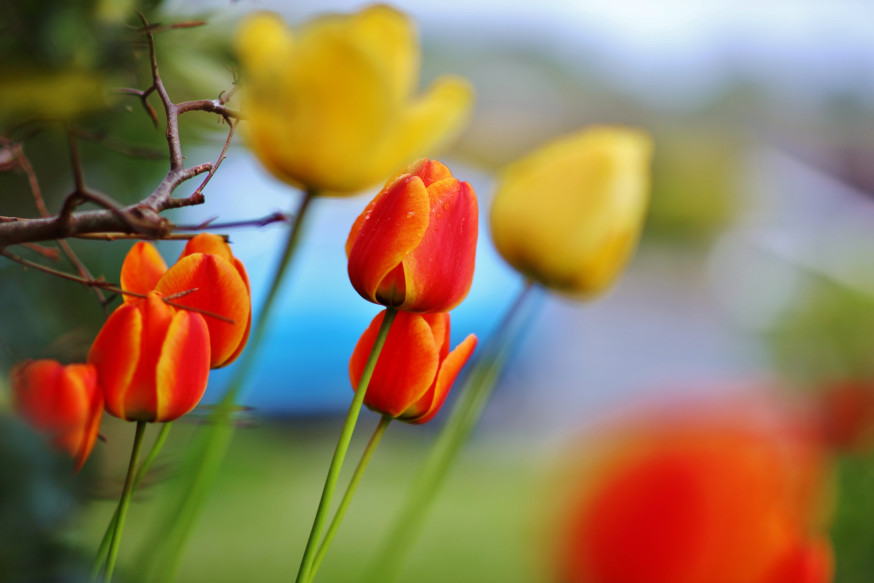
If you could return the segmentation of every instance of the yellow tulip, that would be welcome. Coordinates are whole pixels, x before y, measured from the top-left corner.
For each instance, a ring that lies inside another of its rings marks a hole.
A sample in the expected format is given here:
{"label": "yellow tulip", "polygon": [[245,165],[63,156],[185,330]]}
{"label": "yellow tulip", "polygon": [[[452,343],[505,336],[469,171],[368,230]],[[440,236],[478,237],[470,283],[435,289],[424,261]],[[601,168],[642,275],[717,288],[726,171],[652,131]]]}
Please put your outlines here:
{"label": "yellow tulip", "polygon": [[594,127],[552,141],[507,168],[500,177],[490,216],[493,239],[498,251],[511,265],[525,276],[546,286],[573,295],[589,297],[603,291],[615,280],[634,248],[645,216],[649,197],[651,142],[648,136],[640,131],[616,127]]}
{"label": "yellow tulip", "polygon": [[256,13],[241,24],[236,43],[243,75],[244,113],[248,123],[248,141],[257,158],[276,177],[294,186],[332,195],[352,194],[385,180],[411,162],[457,135],[467,120],[473,97],[471,88],[465,80],[449,76],[438,78],[422,96],[413,96],[419,71],[419,49],[413,25],[403,13],[379,4],[350,15],[327,15],[312,21],[293,34],[281,19],[272,13]]}

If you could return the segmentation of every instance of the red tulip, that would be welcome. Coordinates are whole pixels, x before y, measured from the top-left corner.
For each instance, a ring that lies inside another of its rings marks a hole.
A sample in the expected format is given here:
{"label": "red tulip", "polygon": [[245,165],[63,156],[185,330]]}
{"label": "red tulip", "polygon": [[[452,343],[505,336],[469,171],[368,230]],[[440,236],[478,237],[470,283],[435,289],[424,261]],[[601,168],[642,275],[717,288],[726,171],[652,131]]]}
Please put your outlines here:
{"label": "red tulip", "polygon": [[193,311],[175,308],[165,303],[159,292],[150,292],[147,297],[124,303],[110,315],[91,347],[88,361],[96,367],[105,398],[107,411],[113,415],[131,421],[165,422],[173,420],[192,410],[202,397],[206,387],[210,364],[210,340],[208,326],[201,314]]}
{"label": "red tulip", "polygon": [[[155,289],[176,305],[202,311],[209,329],[212,368],[218,368],[233,362],[245,347],[251,324],[251,307],[249,283],[245,269],[240,261],[234,257],[227,243],[219,236],[212,234],[200,234],[189,241],[176,264],[169,269],[153,245],[145,242],[138,242],[129,252],[122,267],[121,282],[123,290],[143,295]],[[124,302],[130,303],[136,300],[137,296],[127,295]],[[217,318],[210,314],[222,316]]]}
{"label": "red tulip", "polygon": [[817,521],[821,516],[825,483],[821,449],[814,432],[789,423],[768,427],[759,422],[764,412],[749,406],[735,418],[727,411],[708,417],[697,410],[695,419],[674,417],[656,426],[621,430],[626,438],[597,464],[586,463],[583,486],[567,510],[568,524],[561,544],[559,581],[563,583],[780,583],[797,582],[826,583],[830,580],[827,550],[803,545],[798,542],[817,539]]}
{"label": "red tulip", "polygon": [[346,244],[349,277],[353,286],[361,296],[372,302],[413,312],[448,312],[460,303],[468,293],[473,276],[478,225],[478,209],[475,193],[468,183],[457,180],[445,166],[438,162],[422,159],[410,166],[407,171],[388,183],[353,224]]}
{"label": "red tulip", "polygon": [[[364,400],[366,406],[384,415],[417,424],[425,423],[436,415],[446,398],[458,374],[473,352],[477,341],[475,335],[470,335],[450,353],[449,347],[450,335],[450,315],[444,312],[422,315],[400,311],[395,317],[371,378]],[[350,376],[353,387],[357,387],[385,314],[384,310],[374,318],[357,343],[350,361]]]}
{"label": "red tulip", "polygon": [[66,451],[73,457],[77,471],[84,463],[91,451],[97,436],[103,409],[103,395],[97,381],[97,370],[89,364],[73,364],[65,366],[53,360],[25,361],[14,367],[12,373],[12,390],[15,407],[33,428],[50,436],[54,445]]}

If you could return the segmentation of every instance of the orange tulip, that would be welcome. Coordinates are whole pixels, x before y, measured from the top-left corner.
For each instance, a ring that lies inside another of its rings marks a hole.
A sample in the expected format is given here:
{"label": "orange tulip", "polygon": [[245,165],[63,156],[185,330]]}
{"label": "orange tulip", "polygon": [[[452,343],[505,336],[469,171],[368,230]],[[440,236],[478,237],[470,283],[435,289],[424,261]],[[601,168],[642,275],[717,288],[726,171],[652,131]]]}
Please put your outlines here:
{"label": "orange tulip", "polygon": [[[174,304],[203,312],[208,327],[212,368],[218,368],[231,363],[239,356],[245,346],[251,326],[251,307],[249,281],[244,266],[232,253],[227,243],[219,236],[212,234],[199,234],[188,242],[176,264],[169,270],[155,247],[148,242],[139,242],[129,251],[122,266],[121,281],[123,290],[143,295],[155,289],[165,298],[171,298]],[[137,300],[137,296],[127,295],[124,302],[131,303]],[[210,314],[219,315],[226,319],[216,318]]]}
{"label": "orange tulip", "polygon": [[[762,427],[743,419],[671,419],[669,423],[631,432],[629,441],[586,470],[583,489],[567,510],[569,521],[561,547],[559,582],[566,583],[786,583],[794,581],[830,582],[828,549],[809,547],[798,541],[817,539],[816,524],[822,505],[824,478],[820,446],[813,437],[814,431],[798,431],[797,426]],[[745,412],[752,420],[763,413],[749,408]]]}
{"label": "orange tulip", "polygon": [[87,361],[96,367],[105,398],[106,410],[113,415],[129,421],[165,422],[173,420],[192,410],[202,397],[206,387],[210,364],[210,340],[208,326],[201,314],[193,311],[174,308],[166,303],[158,292],[149,292],[147,297],[124,303],[110,315],[91,347]]}
{"label": "orange tulip", "polygon": [[[446,398],[459,372],[471,356],[478,340],[471,334],[450,353],[450,315],[444,312],[422,315],[402,311],[397,313],[377,362],[364,399],[364,404],[381,414],[415,424],[425,423],[436,415]],[[357,387],[385,314],[384,310],[374,318],[357,343],[350,361],[350,376],[353,387]]]}
{"label": "orange tulip", "polygon": [[73,457],[77,471],[82,466],[92,450],[97,436],[103,409],[103,395],[98,383],[97,369],[88,364],[73,364],[65,366],[53,360],[25,361],[14,367],[12,373],[12,390],[15,407],[33,428],[50,436],[54,445],[66,451]]}
{"label": "orange tulip", "polygon": [[349,277],[353,286],[361,296],[372,302],[413,312],[438,312],[449,311],[460,303],[468,293],[473,277],[478,226],[478,208],[475,193],[468,183],[457,180],[445,166],[439,162],[422,159],[410,166],[407,171],[389,182],[357,219],[353,225],[346,244]]}

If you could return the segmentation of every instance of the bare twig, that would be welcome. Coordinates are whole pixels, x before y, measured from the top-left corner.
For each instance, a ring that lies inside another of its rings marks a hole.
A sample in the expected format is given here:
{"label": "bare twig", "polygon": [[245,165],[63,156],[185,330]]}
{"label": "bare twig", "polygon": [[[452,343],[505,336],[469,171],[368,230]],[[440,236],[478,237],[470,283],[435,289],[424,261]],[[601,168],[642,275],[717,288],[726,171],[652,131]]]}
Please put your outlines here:
{"label": "bare twig", "polygon": [[[85,286],[98,288],[119,294],[136,297],[141,299],[149,297],[147,295],[122,289],[118,284],[107,282],[101,278],[95,279],[86,278],[57,270],[23,258],[4,249],[0,248],[0,255],[18,263],[50,275],[78,283]],[[192,293],[195,289],[180,292],[161,298],[163,302],[175,308],[195,312],[227,323],[234,324],[235,320],[214,312],[200,308],[177,303],[173,299]]]}
{"label": "bare twig", "polygon": [[53,261],[57,261],[60,257],[60,253],[58,250],[49,248],[35,243],[27,243],[22,246],[48,259]]}
{"label": "bare twig", "polygon": [[[123,240],[155,240],[155,238],[146,235],[116,232],[118,233],[89,233],[77,235],[77,238],[84,239],[108,241]],[[189,240],[198,235],[195,233],[188,234],[182,233],[170,233],[161,237],[160,240]],[[227,234],[217,235],[221,237],[226,241],[230,240]],[[174,230],[179,227],[173,226]]]}
{"label": "bare twig", "polygon": [[[200,22],[186,22],[169,25],[151,25],[140,15],[149,51],[150,86],[145,89],[121,89],[120,92],[138,96],[150,117],[157,125],[160,121],[157,113],[147,100],[153,93],[158,96],[164,110],[165,130],[169,156],[169,170],[152,192],[135,205],[121,206],[109,197],[87,186],[82,174],[75,142],[71,135],[71,156],[74,161],[75,191],[66,198],[57,217],[44,216],[36,219],[20,219],[16,217],[0,217],[0,248],[18,244],[92,235],[101,239],[118,238],[119,233],[136,238],[161,239],[170,237],[174,229],[172,223],[160,215],[165,210],[200,204],[204,201],[203,190],[225,158],[235,130],[239,114],[225,105],[236,88],[214,100],[198,100],[173,103],[159,73],[154,33],[165,30],[198,26]],[[189,111],[203,111],[221,116],[230,126],[228,136],[216,161],[203,163],[185,169],[179,133],[178,116]],[[204,173],[208,174],[198,188],[187,198],[173,198],[172,194],[179,185],[194,177]],[[91,202],[104,208],[97,210],[81,211],[76,209],[84,202]],[[8,142],[0,143],[5,153],[9,150]]]}
{"label": "bare twig", "polygon": [[291,223],[294,216],[279,212],[275,212],[263,217],[255,219],[220,223],[215,223],[215,218],[210,219],[199,224],[193,225],[175,225],[173,229],[188,231],[196,231],[208,229],[222,229],[248,227],[261,227],[276,223]]}

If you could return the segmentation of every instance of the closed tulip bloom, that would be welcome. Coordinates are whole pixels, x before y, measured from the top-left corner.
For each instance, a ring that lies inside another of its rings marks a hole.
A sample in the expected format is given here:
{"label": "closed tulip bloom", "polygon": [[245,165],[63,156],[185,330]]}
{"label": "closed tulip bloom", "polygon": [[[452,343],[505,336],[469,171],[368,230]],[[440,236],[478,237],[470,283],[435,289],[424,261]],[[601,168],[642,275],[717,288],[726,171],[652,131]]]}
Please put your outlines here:
{"label": "closed tulip bloom", "polygon": [[474,270],[478,222],[478,208],[475,193],[468,183],[457,180],[445,166],[439,162],[422,159],[410,166],[405,173],[390,181],[366,208],[353,224],[346,245],[350,281],[360,295],[371,302],[414,312],[448,312],[462,301],[470,289]]}
{"label": "closed tulip bloom", "polygon": [[173,307],[165,303],[158,292],[150,292],[146,297],[125,303],[115,310],[104,324],[90,350],[88,361],[96,367],[105,398],[106,410],[113,415],[129,421],[165,422],[174,420],[193,409],[204,395],[210,367],[210,339],[207,324],[200,313]]}
{"label": "closed tulip bloom", "polygon": [[643,132],[617,127],[595,127],[552,141],[506,169],[501,176],[491,209],[490,222],[495,246],[507,262],[526,277],[556,290],[578,296],[592,296],[604,290],[615,280],[635,247],[645,216],[649,197],[651,141]]}
{"label": "closed tulip bloom", "polygon": [[292,32],[276,14],[259,13],[242,22],[236,42],[243,80],[243,106],[247,122],[248,142],[255,155],[272,174],[291,185],[333,195],[352,194],[380,182],[407,164],[458,134],[467,119],[472,103],[472,90],[464,80],[447,76],[438,78],[423,95],[415,95],[419,72],[419,46],[409,17],[392,8],[380,4],[349,15],[325,15]]}
{"label": "closed tulip bloom", "polygon": [[22,363],[14,367],[12,373],[12,391],[14,406],[33,428],[49,436],[55,446],[68,452],[73,459],[77,471],[82,466],[92,450],[97,437],[103,409],[103,395],[98,383],[97,371],[93,366],[86,364],[73,364],[65,366],[53,360],[35,360]]}
{"label": "closed tulip bloom", "polygon": [[[421,424],[433,418],[442,406],[458,374],[470,357],[478,340],[471,334],[450,353],[450,317],[448,313],[427,314],[423,315],[399,311],[392,324],[370,381],[363,403],[378,413],[410,423]],[[374,318],[357,343],[350,361],[350,376],[353,387],[357,387],[385,314],[384,310]]]}
{"label": "closed tulip bloom", "polygon": [[[129,251],[122,266],[121,279],[122,289],[144,295],[156,289],[164,298],[171,298],[174,304],[203,312],[208,327],[212,368],[218,368],[233,362],[244,349],[251,327],[251,305],[249,281],[244,266],[232,253],[228,244],[219,236],[212,234],[199,234],[188,242],[179,259],[169,270],[157,250],[151,243],[139,242]],[[131,303],[137,301],[137,296],[127,295],[124,302]],[[220,315],[223,319],[214,317],[209,314]]]}

